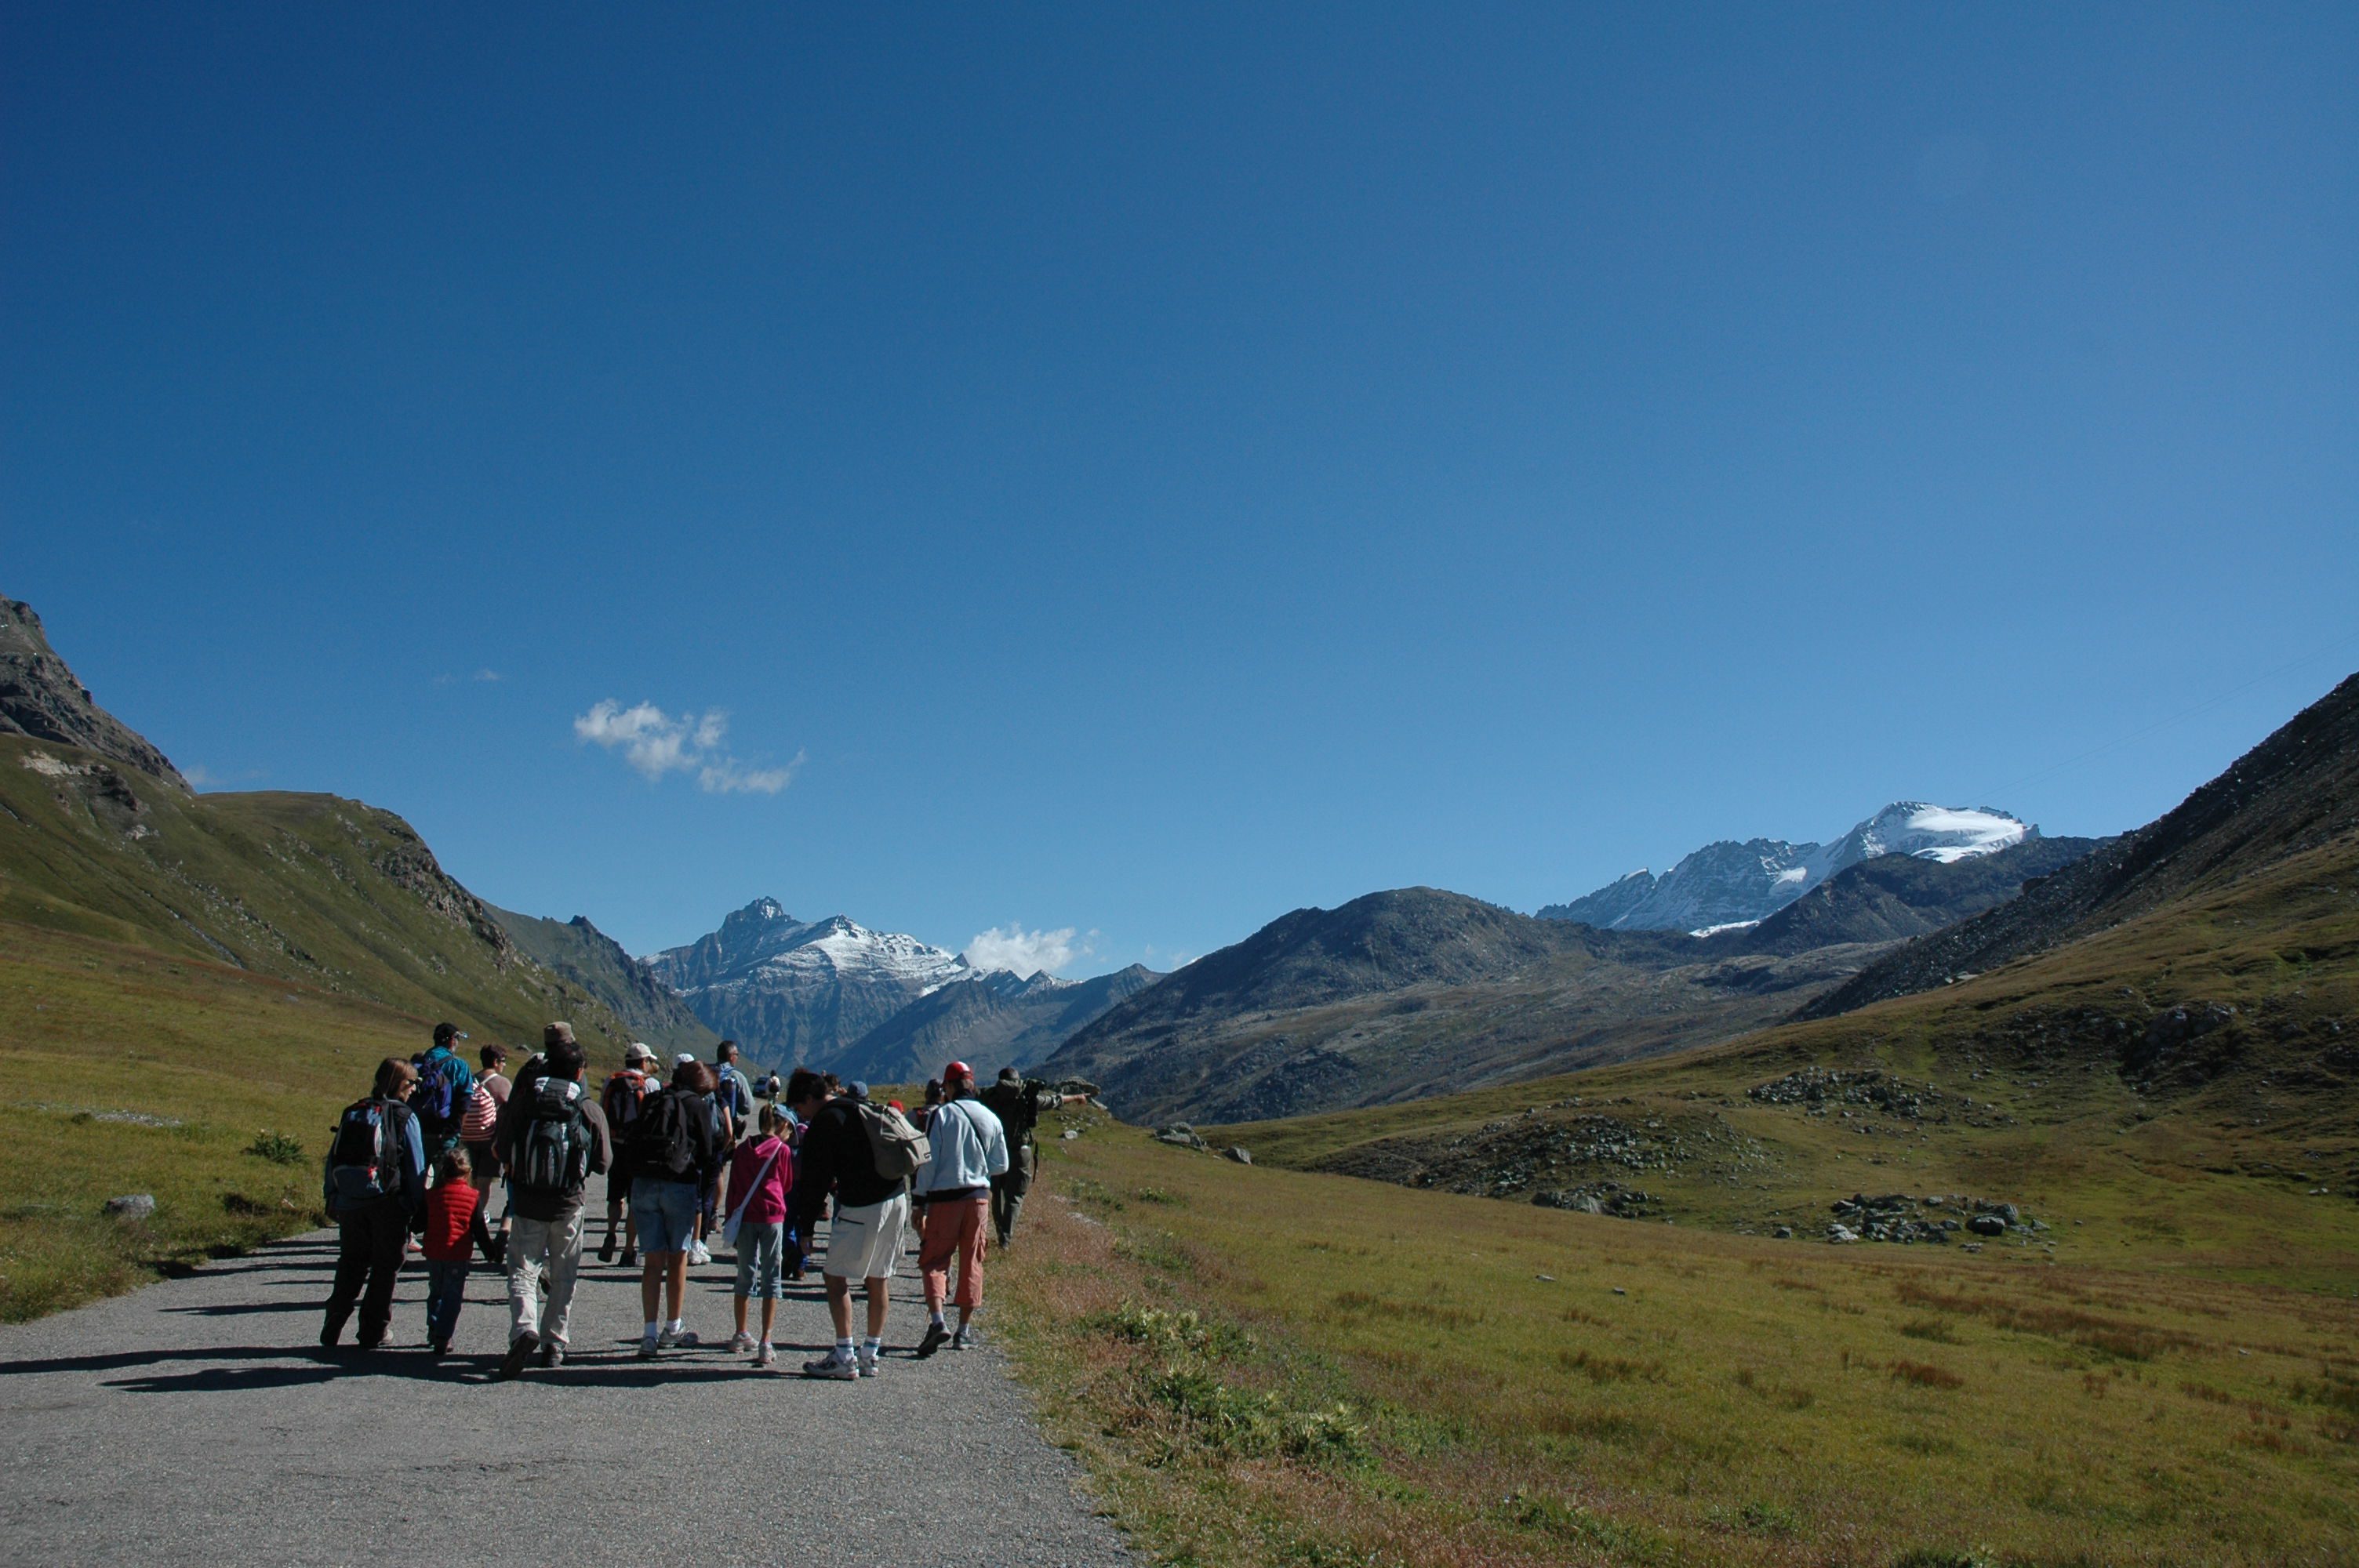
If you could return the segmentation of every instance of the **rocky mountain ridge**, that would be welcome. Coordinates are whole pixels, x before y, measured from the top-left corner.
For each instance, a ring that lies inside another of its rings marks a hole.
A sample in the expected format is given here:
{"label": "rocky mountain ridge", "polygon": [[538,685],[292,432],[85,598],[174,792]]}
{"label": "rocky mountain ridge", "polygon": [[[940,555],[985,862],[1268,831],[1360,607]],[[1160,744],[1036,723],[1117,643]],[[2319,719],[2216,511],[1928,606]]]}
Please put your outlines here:
{"label": "rocky mountain ridge", "polygon": [[777,899],[763,897],[729,914],[716,932],[647,959],[650,973],[711,1029],[740,1042],[754,1055],[775,1064],[806,1064],[873,1081],[898,1081],[929,1075],[952,1057],[984,1057],[993,1066],[1031,1064],[1083,1024],[1158,977],[1138,968],[1082,981],[976,968],[967,958],[904,934],[872,930],[841,914],[812,922],[798,921]]}
{"label": "rocky mountain ridge", "polygon": [[0,735],[13,734],[70,746],[134,769],[188,792],[189,783],[158,748],[103,709],[50,646],[38,615],[25,602],[0,598]]}

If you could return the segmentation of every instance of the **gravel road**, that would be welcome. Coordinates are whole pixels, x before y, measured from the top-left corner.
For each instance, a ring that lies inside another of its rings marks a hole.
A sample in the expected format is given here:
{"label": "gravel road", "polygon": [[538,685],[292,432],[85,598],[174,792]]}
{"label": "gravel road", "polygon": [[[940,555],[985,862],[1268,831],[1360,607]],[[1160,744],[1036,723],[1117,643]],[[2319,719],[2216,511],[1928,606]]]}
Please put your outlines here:
{"label": "gravel road", "polygon": [[[0,1331],[0,1562],[23,1562],[715,1564],[1116,1564],[1134,1561],[1082,1489],[1075,1464],[1045,1442],[995,1348],[910,1357],[924,1322],[911,1257],[896,1281],[884,1375],[845,1384],[751,1370],[748,1357],[726,1354],[734,1270],[725,1260],[691,1271],[687,1323],[712,1345],[639,1363],[636,1272],[588,1264],[575,1303],[569,1365],[505,1384],[488,1380],[506,1340],[503,1277],[478,1262],[450,1359],[424,1353],[423,1268],[405,1269],[389,1349],[323,1357],[315,1342],[335,1253],[332,1235],[318,1232],[111,1301]],[[779,1365],[792,1368],[832,1342],[815,1275],[780,1309]]]}

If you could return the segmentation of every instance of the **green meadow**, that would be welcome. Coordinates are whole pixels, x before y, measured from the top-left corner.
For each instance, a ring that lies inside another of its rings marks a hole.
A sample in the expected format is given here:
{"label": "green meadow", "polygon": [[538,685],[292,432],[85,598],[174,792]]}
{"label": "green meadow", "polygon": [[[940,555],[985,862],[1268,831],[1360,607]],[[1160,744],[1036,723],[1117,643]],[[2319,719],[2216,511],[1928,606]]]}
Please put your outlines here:
{"label": "green meadow", "polygon": [[1058,1440],[1081,1454],[1120,1517],[1162,1562],[1212,1563],[2336,1563],[2359,1553],[2359,1310],[2343,1295],[2049,1254],[2044,1248],[1841,1247],[1604,1217],[1227,1161],[1152,1142],[1141,1130],[1099,1120],[1077,1140],[1050,1137],[1042,1194],[999,1281],[1000,1316]]}

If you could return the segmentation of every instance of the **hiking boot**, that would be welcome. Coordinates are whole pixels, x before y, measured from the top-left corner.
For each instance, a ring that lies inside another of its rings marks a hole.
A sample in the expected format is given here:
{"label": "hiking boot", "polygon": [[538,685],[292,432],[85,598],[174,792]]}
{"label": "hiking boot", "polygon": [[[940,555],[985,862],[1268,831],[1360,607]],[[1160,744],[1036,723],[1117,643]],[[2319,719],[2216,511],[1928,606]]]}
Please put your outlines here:
{"label": "hiking boot", "polygon": [[941,1323],[934,1322],[929,1324],[915,1353],[917,1358],[927,1358],[951,1340],[952,1336]]}
{"label": "hiking boot", "polygon": [[625,1247],[623,1250],[623,1267],[626,1269],[636,1269],[639,1265],[639,1249],[635,1247]]}
{"label": "hiking boot", "polygon": [[[597,1260],[603,1264],[613,1263],[615,1256],[615,1244],[611,1231],[602,1243],[597,1253]],[[630,1261],[626,1257],[625,1261]]]}
{"label": "hiking boot", "polygon": [[862,1375],[856,1359],[840,1358],[832,1350],[828,1356],[805,1363],[801,1371],[805,1377],[834,1380],[855,1380]]}
{"label": "hiking boot", "polygon": [[756,1342],[753,1336],[747,1331],[741,1330],[735,1333],[728,1343],[727,1349],[732,1353],[743,1354],[753,1349]]}
{"label": "hiking boot", "polygon": [[542,1343],[538,1357],[538,1364],[541,1368],[553,1369],[561,1367],[566,1357],[566,1346],[561,1342],[552,1339]]}
{"label": "hiking boot", "polygon": [[514,1337],[498,1368],[495,1377],[500,1380],[510,1380],[519,1376],[527,1361],[538,1346],[538,1336],[531,1332],[527,1331]]}
{"label": "hiking boot", "polygon": [[775,1349],[769,1342],[764,1341],[756,1347],[752,1364],[757,1368],[767,1368],[775,1363]]}
{"label": "hiking boot", "polygon": [[951,1336],[950,1348],[958,1351],[963,1351],[977,1347],[980,1342],[972,1327],[962,1325]]}

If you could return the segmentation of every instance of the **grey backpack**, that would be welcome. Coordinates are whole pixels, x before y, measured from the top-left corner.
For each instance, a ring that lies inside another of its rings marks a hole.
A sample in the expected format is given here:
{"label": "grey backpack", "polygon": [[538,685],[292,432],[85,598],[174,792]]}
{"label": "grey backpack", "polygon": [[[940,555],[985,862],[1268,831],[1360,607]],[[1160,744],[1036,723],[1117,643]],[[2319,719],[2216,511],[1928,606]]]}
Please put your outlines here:
{"label": "grey backpack", "polygon": [[905,1181],[930,1160],[930,1143],[926,1134],[914,1128],[899,1111],[864,1100],[853,1101],[871,1150],[875,1173],[887,1181]]}

